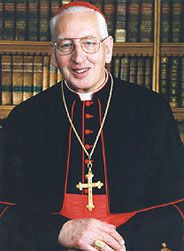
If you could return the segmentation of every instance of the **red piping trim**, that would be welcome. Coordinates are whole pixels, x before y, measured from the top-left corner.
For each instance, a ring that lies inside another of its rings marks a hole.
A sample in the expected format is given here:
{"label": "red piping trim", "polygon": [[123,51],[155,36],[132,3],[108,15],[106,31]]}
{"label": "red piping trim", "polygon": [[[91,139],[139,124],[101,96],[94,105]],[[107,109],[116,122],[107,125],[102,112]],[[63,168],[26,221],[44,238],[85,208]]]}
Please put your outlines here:
{"label": "red piping trim", "polygon": [[8,205],[10,206],[5,207],[0,214],[0,220],[6,212],[12,205]]}
{"label": "red piping trim", "polygon": [[0,205],[1,204],[9,206],[15,206],[16,204],[9,202],[0,201]]}
{"label": "red piping trim", "polygon": [[184,221],[184,214],[180,208],[180,207],[174,204],[172,205],[177,209],[181,216]]}

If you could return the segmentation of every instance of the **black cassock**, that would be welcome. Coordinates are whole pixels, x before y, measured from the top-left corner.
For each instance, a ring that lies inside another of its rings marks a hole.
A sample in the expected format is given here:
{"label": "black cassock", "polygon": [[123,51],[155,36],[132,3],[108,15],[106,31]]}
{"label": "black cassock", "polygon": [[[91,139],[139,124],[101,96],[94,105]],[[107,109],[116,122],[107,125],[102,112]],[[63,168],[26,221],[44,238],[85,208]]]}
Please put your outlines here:
{"label": "black cassock", "polygon": [[[184,250],[184,245],[182,240],[184,233],[182,216],[178,209],[184,196],[184,152],[169,105],[161,96],[147,89],[115,79],[112,98],[110,106],[103,130],[92,158],[93,164],[94,181],[100,180],[105,184],[101,190],[94,189],[94,194],[108,194],[109,208],[111,214],[139,211],[139,213],[117,229],[125,240],[128,251],[156,251],[161,249],[161,243],[166,242],[171,250],[180,251]],[[17,205],[8,207],[2,203],[2,215],[0,221],[0,251],[18,250],[27,251],[47,251],[65,250],[57,242],[58,234],[62,226],[68,219],[58,213],[62,207],[64,193],[82,194],[75,187],[78,182],[83,180],[86,172],[87,159],[70,126],[63,104],[61,92],[61,84],[59,83],[54,86],[17,106],[3,124],[4,148],[2,172],[0,176],[1,182],[0,200],[4,202],[10,202]],[[102,89],[94,94],[92,101],[82,102],[77,95],[64,86],[67,104],[72,119],[86,147],[90,151],[95,139],[107,102],[110,86],[110,80]],[[66,192],[63,187],[67,179]],[[68,175],[66,180],[66,170]]]}

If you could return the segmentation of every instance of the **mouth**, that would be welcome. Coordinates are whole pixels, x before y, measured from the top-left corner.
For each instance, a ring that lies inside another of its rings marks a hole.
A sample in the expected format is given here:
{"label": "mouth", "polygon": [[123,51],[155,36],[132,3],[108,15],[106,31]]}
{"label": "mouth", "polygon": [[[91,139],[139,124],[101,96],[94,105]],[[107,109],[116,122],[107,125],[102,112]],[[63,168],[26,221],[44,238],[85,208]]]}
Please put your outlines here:
{"label": "mouth", "polygon": [[77,69],[72,69],[73,72],[77,74],[83,74],[89,71],[90,68],[88,66],[87,68]]}

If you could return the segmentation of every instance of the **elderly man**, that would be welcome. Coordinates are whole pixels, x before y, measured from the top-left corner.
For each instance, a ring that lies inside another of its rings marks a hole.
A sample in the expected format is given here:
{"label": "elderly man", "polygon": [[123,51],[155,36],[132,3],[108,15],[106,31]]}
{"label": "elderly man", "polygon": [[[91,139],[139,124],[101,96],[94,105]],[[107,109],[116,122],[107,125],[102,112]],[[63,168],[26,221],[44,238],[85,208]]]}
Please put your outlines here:
{"label": "elderly man", "polygon": [[84,2],[72,2],[59,10],[56,16],[52,18],[50,23],[52,38],[52,63],[59,68],[63,77],[63,81],[16,107],[4,123],[4,153],[3,172],[1,176],[1,202],[10,206],[3,209],[0,225],[0,251],[18,250],[33,251],[86,250],[90,251],[101,250],[157,251],[164,247],[175,251],[183,250],[182,236],[183,232],[181,211],[176,203],[182,202],[184,197],[183,170],[184,156],[183,147],[178,136],[170,109],[166,101],[157,94],[138,86],[115,79],[105,68],[105,64],[111,61],[113,46],[113,39],[108,34],[105,19],[101,11],[91,4]]}

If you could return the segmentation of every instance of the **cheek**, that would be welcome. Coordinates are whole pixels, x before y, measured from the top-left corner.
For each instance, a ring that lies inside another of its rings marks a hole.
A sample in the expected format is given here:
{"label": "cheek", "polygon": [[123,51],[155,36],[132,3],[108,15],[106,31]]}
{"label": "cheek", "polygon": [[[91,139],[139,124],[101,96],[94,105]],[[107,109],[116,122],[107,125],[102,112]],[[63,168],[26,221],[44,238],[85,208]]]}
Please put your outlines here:
{"label": "cheek", "polygon": [[59,57],[55,58],[57,59],[58,66],[60,69],[68,67],[70,60],[68,58],[64,57]]}

